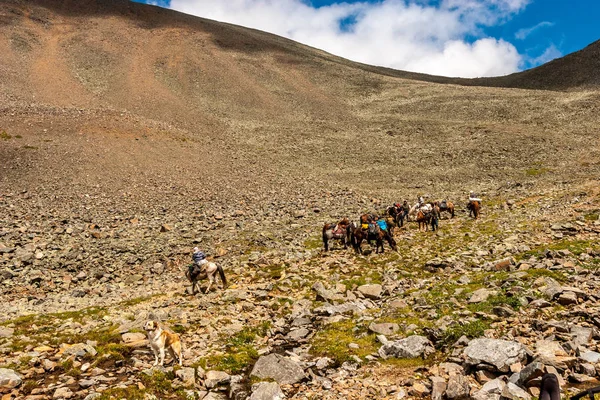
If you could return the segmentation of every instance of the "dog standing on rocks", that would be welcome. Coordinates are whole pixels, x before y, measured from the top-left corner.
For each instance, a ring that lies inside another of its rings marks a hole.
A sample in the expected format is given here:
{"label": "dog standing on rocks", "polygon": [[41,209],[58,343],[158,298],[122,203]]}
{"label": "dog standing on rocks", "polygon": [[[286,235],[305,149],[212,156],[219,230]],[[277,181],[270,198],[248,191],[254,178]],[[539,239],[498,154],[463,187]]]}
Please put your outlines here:
{"label": "dog standing on rocks", "polygon": [[165,350],[166,348],[174,361],[178,361],[179,365],[182,366],[182,345],[178,334],[168,332],[161,327],[156,321],[150,320],[144,324],[144,329],[147,333],[148,339],[155,356],[155,361],[153,366],[157,366],[159,363],[159,354],[160,356],[160,366],[164,366]]}

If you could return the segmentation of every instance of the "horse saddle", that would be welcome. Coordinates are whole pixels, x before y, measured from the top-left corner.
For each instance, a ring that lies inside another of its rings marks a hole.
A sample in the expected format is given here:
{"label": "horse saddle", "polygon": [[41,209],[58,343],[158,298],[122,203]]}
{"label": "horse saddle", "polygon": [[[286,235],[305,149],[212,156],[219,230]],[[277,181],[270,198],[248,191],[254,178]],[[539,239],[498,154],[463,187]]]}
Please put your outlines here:
{"label": "horse saddle", "polygon": [[440,209],[446,209],[447,207],[447,202],[448,201],[445,200],[441,201],[439,205]]}
{"label": "horse saddle", "polygon": [[333,231],[333,234],[336,235],[343,235],[345,232],[345,226],[341,225],[336,225]]}

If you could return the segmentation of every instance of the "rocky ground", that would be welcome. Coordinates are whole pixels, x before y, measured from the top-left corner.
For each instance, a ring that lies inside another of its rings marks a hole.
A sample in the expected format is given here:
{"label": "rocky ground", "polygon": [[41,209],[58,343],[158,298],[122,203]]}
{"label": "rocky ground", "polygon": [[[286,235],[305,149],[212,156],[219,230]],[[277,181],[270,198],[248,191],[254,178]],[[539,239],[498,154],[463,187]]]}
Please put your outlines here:
{"label": "rocky ground", "polygon": [[[597,383],[600,362],[599,275],[600,258],[597,184],[593,182],[576,190],[528,192],[515,190],[507,197],[486,197],[482,218],[474,222],[461,208],[455,219],[443,219],[438,233],[418,232],[414,222],[395,232],[400,251],[360,256],[338,246],[324,254],[319,236],[319,225],[340,215],[326,215],[330,200],[321,194],[296,204],[274,202],[264,209],[205,210],[199,214],[146,218],[133,215],[46,215],[34,219],[36,196],[28,193],[3,194],[0,245],[3,285],[0,336],[0,383],[5,399],[94,398],[206,398],[262,399],[415,398],[535,398],[541,375],[547,371],[559,374],[565,395]],[[224,266],[229,282],[228,288],[192,296],[183,275],[193,245],[207,249],[213,259]],[[153,357],[141,329],[146,319],[157,319],[181,336],[184,346],[184,367],[173,366],[169,357],[165,368],[152,368]],[[383,208],[383,204],[346,192],[329,194],[355,216],[362,210]]]}
{"label": "rocky ground", "polygon": [[[122,0],[7,0],[0,2],[0,391],[4,399],[283,399],[378,399],[425,398],[530,399],[545,371],[558,373],[565,395],[596,383],[600,355],[598,310],[600,131],[597,43],[581,52],[533,71],[504,78],[467,81],[423,76],[356,64],[266,33],[174,13]],[[322,224],[376,210],[421,194],[457,201],[457,218],[442,220],[440,232],[418,232],[414,222],[396,232],[398,252],[359,255],[338,246],[325,255],[320,238]],[[191,296],[183,274],[197,245],[224,267],[230,286]],[[171,363],[157,369],[141,328],[147,319],[156,319],[181,336],[184,347],[183,368]],[[463,199],[473,189],[485,199],[481,220],[473,221],[465,214]]]}

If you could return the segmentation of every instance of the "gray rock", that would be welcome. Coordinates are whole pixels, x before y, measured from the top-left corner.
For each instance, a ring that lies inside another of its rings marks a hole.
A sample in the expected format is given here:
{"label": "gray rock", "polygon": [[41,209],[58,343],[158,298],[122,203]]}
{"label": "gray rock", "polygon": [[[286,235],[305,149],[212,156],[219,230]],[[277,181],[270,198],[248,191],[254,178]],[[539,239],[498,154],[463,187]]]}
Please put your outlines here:
{"label": "gray rock", "polygon": [[213,388],[221,384],[227,383],[230,379],[230,375],[225,372],[221,371],[211,371],[213,370],[207,372],[204,381],[204,385],[209,389]]}
{"label": "gray rock", "polygon": [[195,383],[195,369],[190,367],[184,367],[180,369],[179,369],[175,372],[175,376],[181,380],[183,384],[183,386],[188,387],[193,386]]}
{"label": "gray rock", "polygon": [[56,390],[53,395],[53,399],[68,399],[73,397],[74,393],[67,387],[63,387],[56,389]]}
{"label": "gray rock", "polygon": [[387,335],[391,335],[395,333],[399,330],[399,325],[395,323],[371,323],[369,326],[369,330],[375,333],[380,334]]}
{"label": "gray rock", "polygon": [[22,382],[22,377],[17,373],[11,369],[0,368],[0,389],[12,389],[18,387]]}
{"label": "gray rock", "polygon": [[536,350],[534,356],[538,358],[540,362],[561,369],[565,369],[575,364],[577,358],[568,356],[568,355],[562,346],[557,341],[543,340],[538,340],[535,345]]}
{"label": "gray rock", "polygon": [[573,337],[573,341],[576,346],[587,346],[590,341],[592,340],[593,332],[592,328],[582,327],[576,325],[571,327],[571,334]]}
{"label": "gray rock", "polygon": [[497,291],[490,290],[483,288],[477,290],[473,293],[468,301],[470,303],[478,303],[486,301],[489,297],[497,294]]}
{"label": "gray rock", "polygon": [[277,354],[270,354],[270,355],[260,357],[252,369],[251,376],[255,376],[261,379],[272,379],[281,384],[291,384],[299,382],[306,378],[304,371],[298,364],[290,359]]}
{"label": "gray rock", "polygon": [[432,344],[425,336],[414,335],[394,342],[387,342],[380,348],[378,352],[381,357],[385,359],[392,357],[397,358],[415,358],[427,355],[434,351]]}
{"label": "gray rock", "polygon": [[499,400],[507,384],[502,380],[497,378],[485,383],[481,389],[472,395],[472,399],[477,400]]}
{"label": "gray rock", "polygon": [[533,361],[521,370],[518,374],[518,380],[515,382],[519,385],[524,386],[530,381],[537,378],[542,376],[545,372],[545,368],[544,364],[538,361]]}
{"label": "gray rock", "polygon": [[302,328],[298,329],[292,330],[287,334],[287,338],[293,340],[299,340],[304,338],[310,334],[309,330],[305,328]]}
{"label": "gray rock", "polygon": [[557,300],[559,304],[564,305],[578,304],[577,303],[577,294],[573,292],[569,291],[563,291],[559,296]]}
{"label": "gray rock", "polygon": [[531,400],[531,395],[524,390],[518,386],[511,382],[508,382],[504,388],[502,392],[502,397],[507,399],[516,400],[522,399],[523,400]]}
{"label": "gray rock", "polygon": [[450,400],[456,400],[465,399],[469,397],[469,386],[467,378],[461,374],[452,374],[449,378],[446,393],[446,397]]}
{"label": "gray rock", "polygon": [[281,400],[285,398],[284,394],[281,390],[278,383],[274,382],[260,382],[252,386],[252,395],[250,396],[250,400]]}
{"label": "gray rock", "polygon": [[367,298],[372,299],[379,299],[381,298],[382,290],[382,286],[378,284],[367,284],[365,285],[359,286],[357,289],[361,294]]}
{"label": "gray rock", "polygon": [[529,307],[534,308],[547,308],[552,306],[552,303],[549,302],[543,299],[537,299],[529,303]]}
{"label": "gray rock", "polygon": [[492,366],[500,372],[509,372],[510,366],[518,362],[523,362],[526,358],[527,354],[525,349],[520,343],[516,342],[497,339],[480,338],[472,340],[464,350],[465,361],[469,365],[487,364]]}
{"label": "gray rock", "polygon": [[589,352],[582,353],[580,356],[581,359],[590,363],[591,363],[595,364],[600,363],[600,353],[593,351],[587,351]]}
{"label": "gray rock", "polygon": [[322,301],[328,301],[339,300],[343,299],[343,296],[331,290],[326,289],[321,281],[314,283],[311,289],[316,292],[317,296],[317,300]]}
{"label": "gray rock", "polygon": [[155,263],[150,267],[150,271],[154,274],[159,275],[163,274],[165,270],[165,267],[163,263]]}
{"label": "gray rock", "polygon": [[5,327],[0,327],[0,338],[8,338],[14,335],[14,330],[13,328]]}
{"label": "gray rock", "polygon": [[444,378],[437,376],[431,376],[430,379],[432,388],[431,391],[431,399],[434,400],[441,400],[445,391],[447,386]]}

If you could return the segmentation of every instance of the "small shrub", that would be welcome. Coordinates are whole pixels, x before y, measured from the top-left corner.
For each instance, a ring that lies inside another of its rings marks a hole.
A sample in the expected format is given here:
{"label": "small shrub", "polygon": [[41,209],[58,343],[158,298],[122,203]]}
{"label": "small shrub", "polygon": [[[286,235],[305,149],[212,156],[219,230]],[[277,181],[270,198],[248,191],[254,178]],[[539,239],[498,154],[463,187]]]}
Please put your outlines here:
{"label": "small shrub", "polygon": [[7,140],[11,139],[13,137],[10,135],[5,131],[1,131],[0,134],[0,139]]}
{"label": "small shrub", "polygon": [[465,336],[471,339],[480,337],[484,335],[484,331],[489,328],[489,324],[485,322],[480,320],[475,320],[462,325],[458,324],[451,327],[446,330],[443,335],[441,342],[442,346],[448,346],[454,344],[460,337]]}

